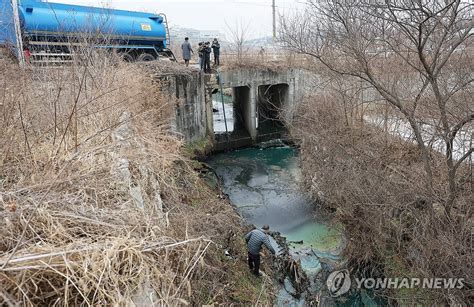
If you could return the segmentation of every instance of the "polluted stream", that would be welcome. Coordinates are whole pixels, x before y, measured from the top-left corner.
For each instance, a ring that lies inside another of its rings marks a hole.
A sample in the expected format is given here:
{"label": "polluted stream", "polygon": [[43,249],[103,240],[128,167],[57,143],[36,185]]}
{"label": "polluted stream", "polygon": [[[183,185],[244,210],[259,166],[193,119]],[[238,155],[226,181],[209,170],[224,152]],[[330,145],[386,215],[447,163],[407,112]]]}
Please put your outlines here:
{"label": "polluted stream", "polygon": [[[285,305],[302,306],[306,305],[307,294],[315,296],[325,286],[323,278],[316,277],[326,275],[324,270],[329,271],[340,258],[341,252],[344,246],[344,240],[340,227],[330,226],[330,220],[324,221],[318,214],[317,206],[300,190],[301,171],[297,154],[297,150],[278,141],[273,141],[261,145],[260,147],[243,149],[211,156],[207,162],[215,171],[222,181],[222,188],[241,215],[248,223],[260,227],[265,224],[269,224],[272,231],[280,233],[286,240],[287,246],[286,250],[293,259],[301,263],[301,267],[308,277],[307,291],[300,296],[294,295],[296,291],[288,277],[284,279],[276,299],[276,305],[281,306]],[[280,251],[284,248],[272,240],[275,249]]]}
{"label": "polluted stream", "polygon": [[[276,306],[306,306],[317,300],[320,306],[365,306],[369,307],[383,305],[374,301],[367,293],[360,291],[353,291],[349,294],[337,299],[331,297],[326,287],[327,276],[342,262],[341,256],[345,243],[341,225],[333,225],[331,218],[301,190],[302,175],[297,149],[279,140],[273,140],[254,147],[216,154],[209,157],[207,162],[220,178],[223,192],[228,195],[233,205],[247,223],[259,228],[268,223],[278,243],[272,237],[271,241],[279,257],[278,265],[273,265],[274,270],[284,271],[289,262],[280,259],[289,259],[293,263],[297,263],[304,275],[303,289],[299,287],[292,276],[274,272],[267,275],[276,275],[280,285],[275,302]],[[232,96],[218,94],[213,94],[214,130],[216,134],[234,131],[235,123]]]}

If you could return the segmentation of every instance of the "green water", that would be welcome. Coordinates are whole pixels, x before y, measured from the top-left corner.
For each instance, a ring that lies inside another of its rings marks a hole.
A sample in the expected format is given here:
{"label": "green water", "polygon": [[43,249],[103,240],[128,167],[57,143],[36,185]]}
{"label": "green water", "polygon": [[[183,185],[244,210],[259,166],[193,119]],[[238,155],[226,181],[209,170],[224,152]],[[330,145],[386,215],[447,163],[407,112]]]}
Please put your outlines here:
{"label": "green water", "polygon": [[[329,227],[329,223],[322,223],[316,206],[300,189],[301,172],[297,152],[293,147],[285,146],[267,148],[249,148],[216,155],[210,158],[208,162],[222,179],[224,192],[229,195],[231,201],[248,223],[253,224],[258,227],[268,223],[272,231],[278,231],[290,241],[290,253],[293,258],[301,261],[303,267],[309,276],[314,276],[322,269],[318,256],[337,260],[343,244],[341,230],[336,227]],[[281,289],[277,301],[279,305],[301,305],[305,302],[294,301],[290,295]]]}
{"label": "green water", "polygon": [[[337,225],[333,226],[330,219],[321,214],[317,206],[300,189],[301,171],[297,151],[289,146],[268,147],[264,145],[260,148],[250,148],[214,155],[207,162],[211,165],[222,180],[224,192],[228,194],[233,204],[249,224],[254,224],[257,228],[269,223],[271,230],[280,232],[289,242],[291,258],[301,261],[302,266],[311,281],[310,287],[311,293],[316,293],[325,286],[325,282],[317,279],[322,269],[322,259],[326,263],[332,263],[340,261],[340,254],[345,246],[341,227]],[[296,300],[290,294],[292,286],[289,280],[285,280],[276,298],[276,306],[307,306],[304,299]],[[336,301],[330,306],[378,306],[372,298],[365,293],[360,292],[349,295],[341,301]],[[272,242],[277,250],[276,243]]]}
{"label": "green water", "polygon": [[314,222],[308,222],[293,230],[285,232],[285,235],[288,241],[299,241],[303,237],[303,244],[292,244],[292,247],[303,248],[310,248],[315,249],[322,252],[326,252],[333,251],[337,249],[341,246],[341,231],[335,227],[329,227],[323,224]]}
{"label": "green water", "polygon": [[304,247],[312,246],[325,251],[337,248],[341,241],[341,234],[336,230],[316,221],[314,206],[313,202],[309,200],[299,188],[299,182],[301,178],[301,172],[296,151],[289,146],[262,149],[258,148],[251,148],[215,155],[208,162],[222,179],[224,192],[228,194],[232,202],[249,223],[259,227],[267,223],[274,231],[278,231],[292,240],[305,242]]}

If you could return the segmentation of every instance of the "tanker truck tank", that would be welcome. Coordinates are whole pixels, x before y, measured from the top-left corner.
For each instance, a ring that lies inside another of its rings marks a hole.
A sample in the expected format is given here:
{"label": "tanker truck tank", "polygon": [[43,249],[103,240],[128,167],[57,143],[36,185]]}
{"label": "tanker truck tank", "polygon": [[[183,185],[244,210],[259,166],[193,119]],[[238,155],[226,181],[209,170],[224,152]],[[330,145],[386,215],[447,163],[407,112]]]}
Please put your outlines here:
{"label": "tanker truck tank", "polygon": [[13,12],[10,1],[4,0],[0,0],[0,46],[7,46],[12,47],[16,45],[16,41],[15,30],[13,20]]}
{"label": "tanker truck tank", "polygon": [[125,61],[148,61],[163,57],[174,59],[174,55],[167,47],[170,39],[165,15],[94,7],[28,0],[20,0],[19,5],[19,12],[25,46],[31,54],[32,61],[51,61],[51,57],[63,62],[74,54],[74,49],[86,42],[97,48],[116,51]]}

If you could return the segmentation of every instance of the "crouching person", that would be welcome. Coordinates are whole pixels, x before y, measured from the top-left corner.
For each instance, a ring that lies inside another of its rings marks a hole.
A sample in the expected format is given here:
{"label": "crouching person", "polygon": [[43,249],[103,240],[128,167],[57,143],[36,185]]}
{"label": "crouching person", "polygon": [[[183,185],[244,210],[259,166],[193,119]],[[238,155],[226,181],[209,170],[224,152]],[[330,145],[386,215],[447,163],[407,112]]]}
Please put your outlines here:
{"label": "crouching person", "polygon": [[271,245],[270,241],[268,237],[269,227],[268,225],[264,225],[261,229],[255,229],[249,232],[245,237],[247,243],[248,253],[248,264],[250,269],[256,276],[260,276],[259,267],[260,269],[260,252],[262,248],[262,245],[265,245],[268,250],[273,254],[275,254],[275,250]]}

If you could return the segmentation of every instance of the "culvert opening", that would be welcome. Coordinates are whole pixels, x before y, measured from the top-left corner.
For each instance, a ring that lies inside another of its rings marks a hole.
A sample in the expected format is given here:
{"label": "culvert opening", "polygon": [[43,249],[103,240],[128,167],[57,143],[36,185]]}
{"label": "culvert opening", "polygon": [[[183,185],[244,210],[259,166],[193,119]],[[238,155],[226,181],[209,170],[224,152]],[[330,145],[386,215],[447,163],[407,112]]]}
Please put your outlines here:
{"label": "culvert opening", "polygon": [[269,134],[284,131],[284,125],[281,116],[282,110],[288,100],[289,90],[289,84],[274,84],[272,85],[263,85],[258,87],[258,102],[257,106],[258,116],[257,126],[259,135]]}
{"label": "culvert opening", "polygon": [[[251,137],[248,131],[250,123],[247,122],[245,114],[250,113],[250,89],[245,86],[241,87],[222,88],[222,94],[220,90],[215,90],[212,95],[213,105],[213,119],[214,133],[218,142],[223,136],[232,137],[232,139],[245,138]],[[226,132],[229,134],[226,136]]]}
{"label": "culvert opening", "polygon": [[213,91],[212,98],[213,118],[214,134],[220,134],[228,132],[230,133],[234,131],[234,109],[233,104],[234,98],[232,88],[223,88],[222,91],[218,90]]}

